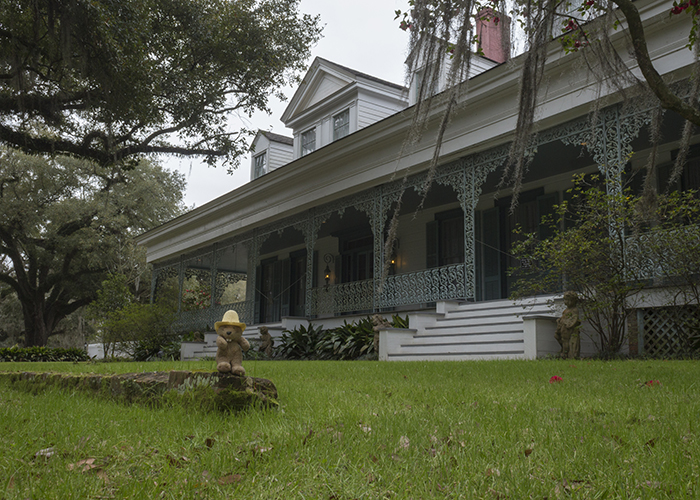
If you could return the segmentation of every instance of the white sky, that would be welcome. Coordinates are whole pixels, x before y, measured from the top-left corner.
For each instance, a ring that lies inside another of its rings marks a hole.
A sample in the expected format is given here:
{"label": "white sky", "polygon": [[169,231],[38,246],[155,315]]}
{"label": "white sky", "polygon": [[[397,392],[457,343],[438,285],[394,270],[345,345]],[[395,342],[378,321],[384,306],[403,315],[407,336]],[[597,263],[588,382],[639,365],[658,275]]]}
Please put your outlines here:
{"label": "white sky", "polygon": [[[408,35],[398,28],[398,21],[394,20],[396,9],[405,10],[408,0],[353,0],[341,2],[337,0],[300,0],[300,12],[315,15],[320,13],[324,36],[311,51],[310,63],[318,56],[361,72],[398,84],[404,84],[404,64]],[[197,158],[188,159],[166,158],[164,164],[185,174],[187,181],[185,202],[188,207],[200,206],[248,182],[250,178],[250,159],[248,154],[233,175],[227,175],[225,167],[209,168]],[[257,113],[251,118],[244,117],[246,128],[268,130],[291,137],[292,132],[281,123],[280,118],[287,104],[271,98],[270,105],[273,114]],[[295,88],[283,90],[288,99],[293,95]]]}

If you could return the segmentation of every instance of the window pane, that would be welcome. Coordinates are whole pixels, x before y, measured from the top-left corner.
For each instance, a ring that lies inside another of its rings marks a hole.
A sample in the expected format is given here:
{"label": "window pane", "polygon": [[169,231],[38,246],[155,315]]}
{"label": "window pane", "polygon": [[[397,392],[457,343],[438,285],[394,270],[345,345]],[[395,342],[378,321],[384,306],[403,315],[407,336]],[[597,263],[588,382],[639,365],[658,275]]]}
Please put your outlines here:
{"label": "window pane", "polygon": [[255,178],[259,177],[266,173],[266,153],[264,152],[254,157]]}
{"label": "window pane", "polygon": [[315,150],[315,142],[316,138],[315,129],[312,129],[302,133],[302,156],[312,152]]}
{"label": "window pane", "polygon": [[333,117],[334,136],[334,140],[336,140],[346,136],[349,134],[349,110],[346,110],[338,114]]}

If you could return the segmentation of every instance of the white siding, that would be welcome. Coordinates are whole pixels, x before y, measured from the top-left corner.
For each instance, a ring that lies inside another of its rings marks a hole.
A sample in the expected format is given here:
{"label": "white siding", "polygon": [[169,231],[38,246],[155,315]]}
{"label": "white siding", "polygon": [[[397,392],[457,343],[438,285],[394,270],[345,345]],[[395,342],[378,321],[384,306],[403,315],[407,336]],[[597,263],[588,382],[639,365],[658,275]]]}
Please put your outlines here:
{"label": "white siding", "polygon": [[401,108],[396,108],[377,100],[364,98],[358,101],[358,107],[357,126],[358,130],[371,125],[381,120],[398,112]]}
{"label": "white siding", "polygon": [[280,167],[285,165],[293,160],[293,147],[294,146],[277,142],[271,142],[268,151],[268,171],[272,171]]}

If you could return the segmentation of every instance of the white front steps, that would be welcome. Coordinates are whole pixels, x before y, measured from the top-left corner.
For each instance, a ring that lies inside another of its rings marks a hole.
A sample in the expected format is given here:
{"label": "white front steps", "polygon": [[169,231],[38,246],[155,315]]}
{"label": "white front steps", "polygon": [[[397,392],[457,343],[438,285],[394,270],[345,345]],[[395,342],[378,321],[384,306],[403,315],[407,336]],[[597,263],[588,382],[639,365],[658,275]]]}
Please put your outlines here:
{"label": "white front steps", "polygon": [[[404,333],[393,342],[389,340],[386,345],[385,360],[459,360],[484,359],[524,358],[526,350],[522,316],[551,314],[551,301],[555,296],[543,296],[523,302],[515,303],[510,299],[472,303],[468,302],[458,303],[454,302],[438,304],[437,313],[430,317],[425,315],[415,318],[409,314],[409,325],[416,330],[410,336]],[[387,334],[389,339],[395,334],[393,330]]]}

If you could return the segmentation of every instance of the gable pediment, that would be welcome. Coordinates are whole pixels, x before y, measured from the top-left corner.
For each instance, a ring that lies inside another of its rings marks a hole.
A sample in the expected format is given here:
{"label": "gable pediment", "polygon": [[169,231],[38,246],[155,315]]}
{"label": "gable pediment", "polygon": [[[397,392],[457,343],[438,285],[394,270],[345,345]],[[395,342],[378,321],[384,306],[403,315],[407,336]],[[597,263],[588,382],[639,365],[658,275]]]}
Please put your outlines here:
{"label": "gable pediment", "polygon": [[300,102],[299,111],[303,111],[309,108],[353,82],[347,79],[340,78],[337,76],[321,71],[314,80],[311,85],[308,92],[304,95],[304,99]]}
{"label": "gable pediment", "polygon": [[357,81],[355,77],[348,71],[320,58],[316,58],[291,100],[282,116],[282,120],[286,125],[293,119],[340,90]]}

